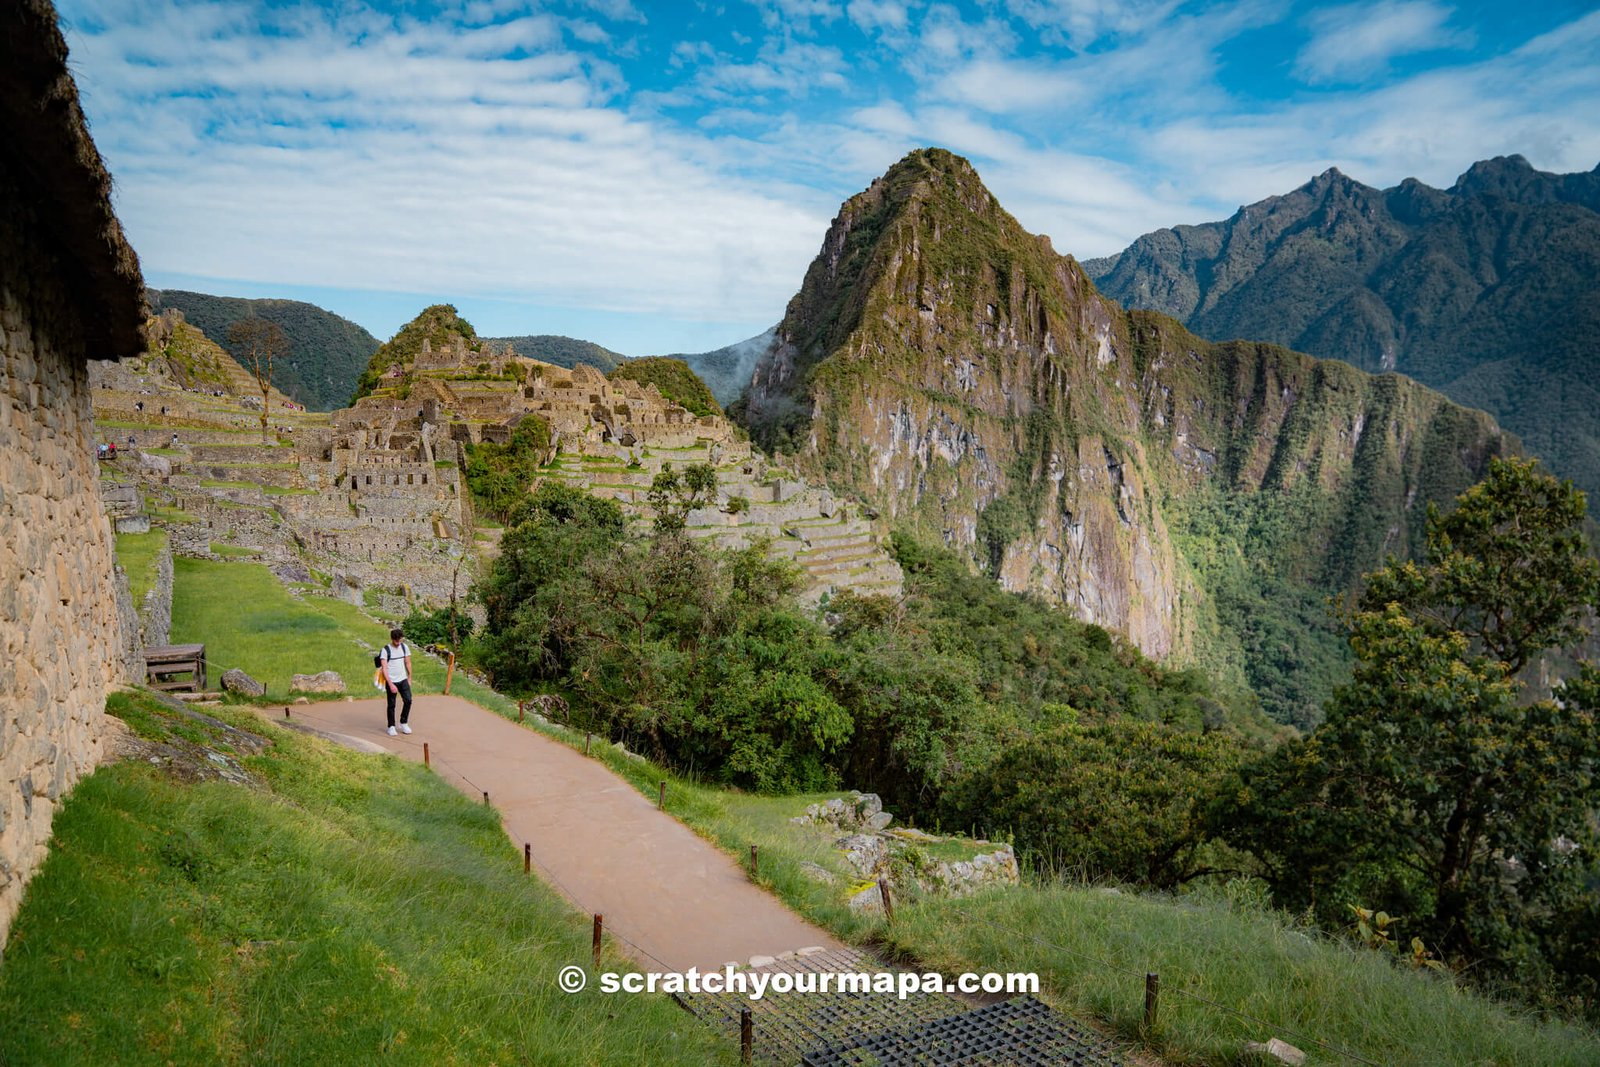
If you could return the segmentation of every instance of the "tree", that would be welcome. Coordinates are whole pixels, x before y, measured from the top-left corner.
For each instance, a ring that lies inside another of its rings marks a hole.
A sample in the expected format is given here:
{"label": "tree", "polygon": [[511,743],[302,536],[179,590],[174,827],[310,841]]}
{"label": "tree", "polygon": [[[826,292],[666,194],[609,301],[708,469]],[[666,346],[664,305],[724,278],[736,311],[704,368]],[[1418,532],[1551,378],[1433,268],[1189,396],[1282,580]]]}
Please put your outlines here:
{"label": "tree", "polygon": [[1472,652],[1490,655],[1515,676],[1545,649],[1572,647],[1584,634],[1586,615],[1600,600],[1600,567],[1584,537],[1585,496],[1570,483],[1539,473],[1533,460],[1494,460],[1485,479],[1462,494],[1452,512],[1443,516],[1430,504],[1426,558],[1422,564],[1394,562],[1367,577],[1367,586],[1358,606],[1367,613],[1394,602],[1434,634],[1459,633],[1466,635]]}
{"label": "tree", "polygon": [[274,362],[288,352],[288,339],[281,327],[275,322],[254,316],[237,320],[228,330],[228,339],[234,352],[252,373],[261,391],[262,403],[260,418],[263,443],[268,440],[269,403]]}
{"label": "tree", "polygon": [[684,530],[689,511],[707,506],[716,499],[717,483],[715,469],[707,464],[691,464],[679,473],[666,464],[655,476],[648,492],[648,498],[655,515],[654,526],[657,533],[673,533]]}
{"label": "tree", "polygon": [[1600,773],[1597,676],[1590,666],[1546,699],[1530,700],[1518,673],[1548,648],[1578,640],[1600,594],[1600,572],[1583,539],[1584,495],[1521,461],[1495,462],[1486,480],[1463,494],[1454,513],[1429,515],[1428,554],[1422,563],[1391,563],[1371,576],[1350,620],[1354,675],[1329,703],[1325,723],[1305,742],[1283,746],[1242,778],[1240,841],[1261,856],[1284,903],[1313,904],[1326,919],[1340,922],[1348,905],[1359,904],[1401,914],[1449,956],[1509,971],[1522,962],[1543,966],[1535,926],[1582,874],[1582,856],[1595,841],[1591,810]]}
{"label": "tree", "polygon": [[465,477],[474,501],[483,512],[503,522],[513,517],[537,477],[538,471],[549,457],[552,434],[548,422],[540,416],[529,413],[519,421],[505,444],[488,441],[468,445],[466,451]]}
{"label": "tree", "polygon": [[977,769],[952,786],[944,805],[949,818],[961,826],[976,824],[990,831],[1010,829],[1020,849],[1051,869],[1074,869],[1088,875],[1167,888],[1210,872],[1196,856],[1207,835],[1205,804],[1238,765],[1247,750],[1237,736],[1219,731],[1203,733],[1124,718],[1085,725],[1069,724],[1006,748],[992,764]]}

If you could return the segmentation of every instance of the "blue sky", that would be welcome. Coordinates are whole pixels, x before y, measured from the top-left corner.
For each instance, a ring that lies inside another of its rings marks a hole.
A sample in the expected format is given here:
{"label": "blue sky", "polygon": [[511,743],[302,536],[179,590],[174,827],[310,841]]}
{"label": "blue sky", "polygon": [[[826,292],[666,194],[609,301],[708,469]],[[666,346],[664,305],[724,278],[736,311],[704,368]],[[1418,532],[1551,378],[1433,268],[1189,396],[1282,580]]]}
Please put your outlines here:
{"label": "blue sky", "polygon": [[316,301],[387,337],[428,302],[453,301],[483,334],[569,333],[633,355],[714,348],[760,332],[780,318],[838,205],[912,148],[935,143],[971,158],[992,190],[1023,224],[1079,258],[1107,254],[1156,227],[1225,217],[1242,204],[1291,189],[1330,166],[1381,187],[1411,176],[1445,187],[1475,159],[1519,152],[1543,170],[1592,170],[1600,158],[1600,17],[1591,2],[1456,3],[1396,0],[1329,5],[1270,0],[1191,4],[1172,0],[989,0],[973,3],[813,0],[646,3],[635,0],[454,0],[308,4],[265,0],[57,0],[94,137],[117,179],[116,206],[153,285]]}

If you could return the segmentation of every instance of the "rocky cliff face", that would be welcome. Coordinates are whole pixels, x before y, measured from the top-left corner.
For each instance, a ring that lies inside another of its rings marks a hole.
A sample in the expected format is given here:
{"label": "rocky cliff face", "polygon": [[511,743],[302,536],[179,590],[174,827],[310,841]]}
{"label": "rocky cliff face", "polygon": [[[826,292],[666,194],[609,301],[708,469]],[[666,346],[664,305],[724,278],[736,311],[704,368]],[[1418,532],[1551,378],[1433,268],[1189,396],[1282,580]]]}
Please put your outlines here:
{"label": "rocky cliff face", "polygon": [[1490,456],[1513,447],[1488,416],[1462,409],[1406,378],[1370,375],[1270,345],[1205,343],[1164,315],[1126,311],[1100,296],[1079,264],[1021,228],[984,187],[969,163],[941,150],[915,151],[842,208],[751,380],[742,415],[759,443],[795,452],[806,469],[863,496],[904,526],[962,550],[1008,589],[1033,591],[1069,607],[1081,617],[1123,631],[1152,656],[1192,654],[1209,592],[1174,524],[1193,532],[1190,503],[1201,497],[1265,494],[1297,502],[1290,517],[1296,533],[1279,563],[1308,583],[1339,584],[1418,541],[1427,500],[1445,501],[1477,478]]}

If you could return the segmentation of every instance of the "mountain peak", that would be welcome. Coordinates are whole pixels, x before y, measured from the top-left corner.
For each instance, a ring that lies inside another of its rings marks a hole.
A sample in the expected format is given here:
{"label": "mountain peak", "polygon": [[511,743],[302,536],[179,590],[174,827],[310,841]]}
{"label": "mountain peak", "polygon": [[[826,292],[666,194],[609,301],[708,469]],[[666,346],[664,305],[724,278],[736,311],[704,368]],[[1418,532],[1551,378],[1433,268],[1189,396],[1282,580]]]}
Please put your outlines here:
{"label": "mountain peak", "polygon": [[1476,162],[1460,177],[1451,191],[1459,195],[1473,196],[1496,195],[1520,200],[1532,186],[1546,183],[1553,177],[1537,170],[1520,153]]}

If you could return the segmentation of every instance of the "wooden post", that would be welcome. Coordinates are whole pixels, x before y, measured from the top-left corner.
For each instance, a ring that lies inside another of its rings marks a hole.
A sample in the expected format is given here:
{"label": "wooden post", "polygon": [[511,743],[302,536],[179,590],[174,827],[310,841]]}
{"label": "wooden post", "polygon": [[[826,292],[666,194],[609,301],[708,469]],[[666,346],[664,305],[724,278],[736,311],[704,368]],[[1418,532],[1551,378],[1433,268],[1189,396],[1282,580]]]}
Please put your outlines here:
{"label": "wooden post", "polygon": [[886,879],[879,879],[878,884],[886,918],[887,921],[892,923],[894,918],[893,906],[889,887]]}
{"label": "wooden post", "polygon": [[664,780],[660,782],[658,800],[658,810],[664,810],[664,805],[667,782]]}
{"label": "wooden post", "polygon": [[524,723],[525,705],[525,701],[519,700],[517,705],[518,709],[518,723]]}
{"label": "wooden post", "polygon": [[431,760],[429,746],[429,742],[423,742],[423,751],[425,767],[431,767]]}
{"label": "wooden post", "polygon": [[290,708],[289,706],[284,706],[284,716],[286,720],[291,717]]}
{"label": "wooden post", "polygon": [[590,753],[590,744],[592,737],[592,733],[586,732],[584,751],[584,755],[587,757]]}
{"label": "wooden post", "polygon": [[603,926],[603,914],[596,913],[593,917],[593,942],[592,947],[594,964],[597,970],[600,966]]}
{"label": "wooden post", "polygon": [[743,1007],[740,1013],[740,1046],[741,1064],[747,1067],[752,1063],[753,1049],[753,1023],[751,1008]]}
{"label": "wooden post", "polygon": [[483,791],[483,803],[487,806],[490,802],[489,795],[488,791]]}
{"label": "wooden post", "polygon": [[1144,1027],[1147,1032],[1153,1031],[1156,1025],[1159,988],[1159,973],[1146,973],[1145,992]]}
{"label": "wooden post", "polygon": [[750,863],[752,880],[759,880],[758,844],[750,844]]}
{"label": "wooden post", "polygon": [[451,682],[453,678],[453,674],[455,667],[456,659],[454,651],[445,650],[449,658],[446,677],[443,689],[444,695],[449,695]]}
{"label": "wooden post", "polygon": [[532,862],[531,855],[531,843],[525,843],[524,850],[524,874],[531,873],[531,866]]}

